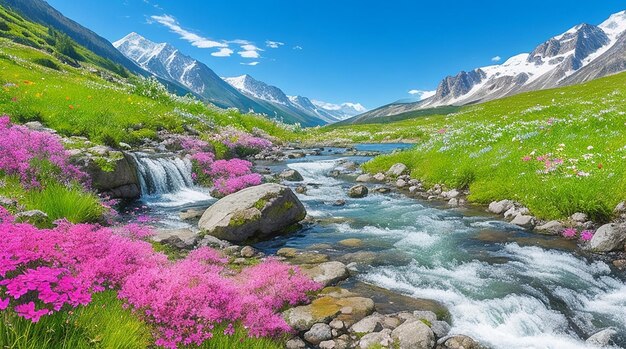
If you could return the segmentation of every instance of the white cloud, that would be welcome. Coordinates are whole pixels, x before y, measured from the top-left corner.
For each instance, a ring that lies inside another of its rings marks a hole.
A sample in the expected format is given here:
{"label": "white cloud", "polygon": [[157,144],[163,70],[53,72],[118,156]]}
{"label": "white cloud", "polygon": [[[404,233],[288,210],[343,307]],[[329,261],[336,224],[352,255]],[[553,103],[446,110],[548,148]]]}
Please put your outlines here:
{"label": "white cloud", "polygon": [[261,62],[255,61],[254,62],[246,63],[240,63],[241,65],[254,66],[258,65]]}
{"label": "white cloud", "polygon": [[284,43],[276,41],[273,41],[267,40],[265,43],[267,47],[275,49],[285,45]]}
{"label": "white cloud", "polygon": [[219,51],[211,53],[212,56],[217,57],[230,57],[234,52],[232,49],[228,48],[220,48]]}
{"label": "white cloud", "polygon": [[228,44],[223,41],[217,41],[207,38],[200,36],[181,27],[174,17],[169,15],[157,16],[155,15],[150,17],[158,23],[168,28],[173,32],[179,35],[181,39],[188,41],[192,45],[199,48],[227,48]]}
{"label": "white cloud", "polygon": [[494,56],[496,57],[492,57],[491,60],[491,61],[496,63],[500,61],[501,61],[502,58],[499,56]]}
{"label": "white cloud", "polygon": [[301,46],[297,45],[298,46],[294,46],[293,49],[296,50],[302,50],[303,48]]}
{"label": "white cloud", "polygon": [[436,91],[430,91],[413,89],[413,90],[408,91],[408,93],[418,98],[421,100],[428,98],[435,95]]}
{"label": "white cloud", "polygon": [[[247,40],[238,39],[234,40],[216,40],[204,37],[182,27],[173,16],[165,14],[160,16],[156,15],[150,17],[150,23],[158,23],[166,27],[174,33],[178,34],[180,38],[188,42],[193,46],[199,48],[218,48],[218,51],[211,53],[212,56],[217,57],[230,57],[235,51],[230,48],[230,44],[239,45],[242,50],[237,52],[242,58],[257,59],[261,57],[260,52],[264,50],[260,48],[253,43]],[[278,45],[283,43],[271,42]]]}

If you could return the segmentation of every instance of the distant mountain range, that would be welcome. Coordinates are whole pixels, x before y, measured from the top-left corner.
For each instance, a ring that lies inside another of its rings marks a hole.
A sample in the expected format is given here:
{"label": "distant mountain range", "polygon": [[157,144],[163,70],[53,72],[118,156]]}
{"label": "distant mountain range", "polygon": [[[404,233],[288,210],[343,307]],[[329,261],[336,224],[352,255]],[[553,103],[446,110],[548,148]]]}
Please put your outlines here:
{"label": "distant mountain range", "polygon": [[238,77],[224,78],[224,80],[248,97],[272,103],[276,105],[280,108],[286,108],[293,112],[312,116],[331,123],[346,119],[367,111],[361,104],[356,103],[346,103],[339,105],[313,100],[302,96],[287,96],[279,87],[271,86],[248,75],[243,75]]}
{"label": "distant mountain range", "polygon": [[530,53],[524,53],[512,57],[502,64],[483,67],[467,72],[463,71],[454,76],[448,76],[440,82],[434,96],[418,102],[408,103],[394,103],[378,108],[348,121],[349,123],[372,122],[379,122],[387,117],[424,109],[446,106],[457,106],[488,101],[524,92],[582,83],[594,79],[626,70],[626,10],[612,15],[600,25],[580,24],[561,34],[551,38],[537,47]]}
{"label": "distant mountain range", "polygon": [[366,110],[359,104],[348,104],[334,108],[334,105],[323,103],[331,107],[316,106],[305,97],[288,97],[278,88],[254,79],[247,74],[239,77],[222,79],[203,63],[183,54],[175,47],[167,43],[155,43],[136,33],[131,33],[112,44],[125,56],[150,73],[186,88],[202,99],[223,108],[234,107],[243,112],[255,112],[289,123],[299,123],[304,126],[315,126],[335,122],[358,114]]}

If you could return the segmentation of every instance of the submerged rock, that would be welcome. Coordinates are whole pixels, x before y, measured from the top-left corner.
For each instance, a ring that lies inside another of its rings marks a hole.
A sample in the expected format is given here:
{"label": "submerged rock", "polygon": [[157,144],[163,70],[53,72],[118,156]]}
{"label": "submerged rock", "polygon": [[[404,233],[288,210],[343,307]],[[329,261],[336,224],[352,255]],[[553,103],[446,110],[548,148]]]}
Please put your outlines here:
{"label": "submerged rock", "polygon": [[303,181],[303,177],[302,176],[298,171],[291,169],[286,169],[278,176],[282,179],[287,181],[298,182]]}
{"label": "submerged rock", "polygon": [[265,184],[248,188],[222,198],[206,210],[198,223],[198,227],[208,234],[232,242],[241,242],[251,238],[262,239],[283,232],[288,228],[301,221],[306,217],[306,210],[293,192],[288,187],[275,184]]}
{"label": "submerged rock", "polygon": [[369,191],[367,187],[363,185],[358,185],[351,187],[348,192],[348,196],[352,198],[362,198],[367,196]]}
{"label": "submerged rock", "polygon": [[367,182],[371,182],[373,179],[373,177],[369,174],[361,174],[356,178],[356,182],[367,183]]}
{"label": "submerged rock", "polygon": [[322,284],[322,285],[327,286],[348,278],[349,274],[348,270],[345,264],[335,261],[326,262],[307,269],[303,269],[303,272],[309,276],[315,281]]}
{"label": "submerged rock", "polygon": [[612,328],[607,328],[600,331],[591,336],[586,340],[586,344],[596,347],[605,347],[609,346],[613,344],[614,337],[616,337],[618,333],[616,329]]}

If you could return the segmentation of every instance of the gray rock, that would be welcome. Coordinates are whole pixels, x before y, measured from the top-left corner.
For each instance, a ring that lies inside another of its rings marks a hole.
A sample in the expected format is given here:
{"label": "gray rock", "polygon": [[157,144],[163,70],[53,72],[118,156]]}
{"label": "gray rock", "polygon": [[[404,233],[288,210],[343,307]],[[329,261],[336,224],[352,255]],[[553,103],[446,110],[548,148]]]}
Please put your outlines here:
{"label": "gray rock", "polygon": [[45,130],[45,127],[40,122],[36,121],[32,121],[24,124],[24,126],[31,130],[36,131],[41,131]]}
{"label": "gray rock", "polygon": [[373,177],[369,174],[361,174],[356,178],[356,182],[367,183],[367,182],[371,182],[373,179]]}
{"label": "gray rock", "polygon": [[381,182],[385,181],[386,177],[383,173],[378,173],[374,175],[373,178],[377,181]]}
{"label": "gray rock", "polygon": [[337,345],[335,341],[331,340],[326,340],[328,341],[323,341],[319,343],[319,348],[322,349],[336,349],[337,347]]}
{"label": "gray rock", "polygon": [[386,194],[392,191],[391,190],[391,189],[387,187],[378,187],[374,188],[374,192],[375,191],[382,194]]}
{"label": "gray rock", "polygon": [[389,176],[396,177],[400,176],[406,173],[407,171],[407,166],[401,163],[397,163],[390,167],[386,174]]}
{"label": "gray rock", "polygon": [[447,336],[450,331],[451,327],[450,326],[447,322],[443,321],[433,321],[432,324],[431,329],[437,338],[441,338]]}
{"label": "gray rock", "polygon": [[296,337],[287,341],[286,345],[286,349],[304,349],[306,348],[306,344],[303,340],[298,337]]}
{"label": "gray rock", "polygon": [[487,349],[476,341],[470,337],[463,335],[454,335],[452,336],[444,337],[438,341],[437,349]]}
{"label": "gray rock", "polygon": [[379,314],[374,314],[364,318],[357,322],[350,328],[350,332],[358,334],[362,334],[366,333],[377,332],[383,330],[382,319],[384,318]]}
{"label": "gray rock", "polygon": [[613,223],[609,224],[605,224],[598,229],[589,243],[589,247],[592,251],[599,252],[608,252],[618,250],[622,250],[626,241],[626,225]]}
{"label": "gray rock", "polygon": [[495,201],[489,204],[489,206],[488,211],[495,214],[502,214],[508,210],[514,205],[512,201],[508,200],[502,200],[500,201]]}
{"label": "gray rock", "polygon": [[340,199],[333,202],[332,206],[340,207],[345,205],[347,201]]}
{"label": "gray rock", "polygon": [[378,346],[385,348],[391,347],[393,343],[393,340],[391,336],[391,329],[385,329],[381,331],[373,333],[369,333],[365,335],[360,339],[358,344],[360,349],[366,349]]}
{"label": "gray rock", "polygon": [[358,185],[351,187],[348,192],[348,196],[352,198],[362,198],[367,196],[369,191],[367,187],[363,185]]}
{"label": "gray rock", "polygon": [[[123,156],[112,164],[113,171],[104,171],[91,156],[86,156],[73,160],[84,171],[89,175],[93,188],[108,195],[109,197],[123,199],[133,199],[137,198],[141,195],[141,191],[135,163],[131,156],[123,153]],[[95,149],[106,156],[109,154],[109,148],[100,146],[89,149]]]}
{"label": "gray rock", "polygon": [[296,187],[295,191],[299,194],[306,194],[308,190],[308,188],[304,185],[300,185]]}
{"label": "gray rock", "polygon": [[331,328],[328,324],[322,323],[317,323],[312,326],[310,330],[305,333],[303,337],[308,342],[314,345],[318,345],[320,342],[332,339],[332,333]]}
{"label": "gray rock", "polygon": [[303,181],[303,177],[302,176],[298,171],[291,169],[286,169],[278,176],[282,179],[288,181],[294,182],[298,182]]}
{"label": "gray rock", "polygon": [[435,337],[433,331],[425,324],[420,321],[413,321],[415,322],[404,323],[393,330],[391,336],[398,345],[398,349],[432,349],[435,344]]}
{"label": "gray rock", "polygon": [[458,207],[459,205],[459,200],[456,198],[452,198],[448,201],[447,205],[451,207]]}
{"label": "gray rock", "polygon": [[241,257],[245,258],[249,258],[254,257],[257,253],[257,252],[253,247],[249,246],[246,246],[242,248],[240,252]]}
{"label": "gray rock", "polygon": [[432,324],[433,322],[437,321],[437,317],[435,313],[431,311],[414,311],[413,314],[418,320],[425,320]]}
{"label": "gray rock", "polygon": [[329,324],[329,326],[333,329],[338,330],[340,331],[345,330],[345,325],[343,321],[339,319],[333,319]]}
{"label": "gray rock", "polygon": [[17,213],[14,217],[17,222],[27,222],[33,224],[43,223],[48,219],[48,215],[42,211],[38,210],[28,210],[30,211],[25,211]]}
{"label": "gray rock", "polygon": [[306,217],[306,210],[293,192],[287,187],[276,184],[265,184],[248,188],[222,198],[206,210],[198,224],[199,228],[208,234],[232,242],[241,242],[251,238],[266,238],[286,230]]}
{"label": "gray rock", "polygon": [[188,209],[179,213],[179,216],[181,220],[189,220],[199,218],[202,216],[205,210],[192,209]]}
{"label": "gray rock", "polygon": [[605,347],[609,346],[613,344],[614,337],[616,337],[618,333],[615,328],[607,328],[598,332],[591,336],[586,340],[586,344],[597,347]]}
{"label": "gray rock", "polygon": [[308,268],[303,269],[303,272],[313,279],[315,281],[327,286],[334,284],[339,281],[344,280],[348,278],[349,274],[348,270],[345,264],[335,261],[330,261],[332,262],[327,262]]}
{"label": "gray rock", "polygon": [[614,211],[615,213],[620,214],[626,213],[626,202],[621,202],[615,207]]}
{"label": "gray rock", "polygon": [[175,247],[179,249],[192,249],[196,244],[199,238],[198,234],[189,229],[183,228],[185,229],[173,229],[157,230],[156,235],[152,237],[152,240]]}
{"label": "gray rock", "polygon": [[403,188],[407,186],[407,182],[403,179],[398,179],[396,182],[396,187],[401,188]]}
{"label": "gray rock", "polygon": [[561,222],[554,220],[546,223],[540,226],[535,227],[535,230],[541,233],[552,235],[557,235],[561,233],[563,231],[564,227]]}
{"label": "gray rock", "polygon": [[200,247],[208,247],[220,249],[224,249],[232,245],[229,242],[222,240],[210,235],[206,235],[201,238],[201,240],[196,244]]}
{"label": "gray rock", "polygon": [[586,222],[588,220],[588,216],[584,213],[576,212],[578,213],[574,213],[570,218],[571,220],[575,222],[582,223]]}
{"label": "gray rock", "polygon": [[507,219],[512,219],[520,215],[528,215],[530,214],[530,210],[528,208],[524,207],[519,207],[514,205],[510,208],[504,213],[504,217]]}
{"label": "gray rock", "polygon": [[452,190],[440,193],[443,198],[450,199],[457,198],[460,196],[460,192],[458,190],[454,189],[452,189]]}
{"label": "gray rock", "polygon": [[13,207],[17,207],[18,203],[18,201],[12,198],[8,198],[3,196],[0,196],[0,205],[6,208]]}
{"label": "gray rock", "polygon": [[525,215],[521,215],[522,214],[515,216],[515,217],[511,222],[511,224],[517,225],[521,227],[528,228],[530,229],[534,227],[535,223],[535,220],[533,216]]}

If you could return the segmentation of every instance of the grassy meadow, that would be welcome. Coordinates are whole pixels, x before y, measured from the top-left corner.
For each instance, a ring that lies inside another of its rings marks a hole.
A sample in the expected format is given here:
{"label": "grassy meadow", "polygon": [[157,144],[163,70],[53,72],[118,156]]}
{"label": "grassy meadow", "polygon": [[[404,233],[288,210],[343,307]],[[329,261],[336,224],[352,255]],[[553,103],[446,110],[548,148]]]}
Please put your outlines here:
{"label": "grassy meadow", "polygon": [[385,172],[393,163],[402,162],[410,167],[412,177],[423,180],[428,187],[439,183],[451,188],[470,187],[470,201],[483,204],[502,199],[514,199],[528,206],[536,216],[547,219],[567,217],[576,212],[585,212],[598,221],[605,221],[611,218],[614,207],[626,197],[626,74],[619,74],[576,86],[526,93],[482,104],[464,107],[454,114],[424,117],[387,124],[375,124],[322,128],[311,134],[309,141],[327,143],[332,141],[347,142],[416,141],[414,149],[378,157],[363,166],[367,172]]}

